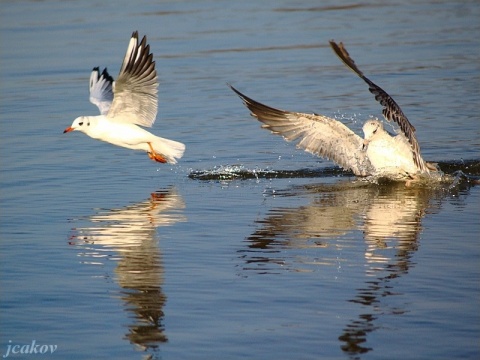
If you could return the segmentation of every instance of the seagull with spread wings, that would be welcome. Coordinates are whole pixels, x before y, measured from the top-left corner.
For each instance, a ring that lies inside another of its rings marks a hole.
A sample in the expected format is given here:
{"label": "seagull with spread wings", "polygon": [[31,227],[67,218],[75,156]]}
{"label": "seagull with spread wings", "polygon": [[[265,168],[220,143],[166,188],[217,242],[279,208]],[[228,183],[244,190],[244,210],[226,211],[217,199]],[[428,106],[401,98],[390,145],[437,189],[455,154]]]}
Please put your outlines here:
{"label": "seagull with spread wings", "polygon": [[337,44],[333,40],[329,42],[334,51],[344,63],[369,85],[369,89],[383,107],[383,115],[389,121],[393,121],[398,125],[400,130],[397,135],[391,135],[384,128],[382,122],[375,120],[367,120],[363,127],[364,137],[363,139],[341,122],[323,115],[294,112],[277,109],[260,103],[248,97],[230,85],[232,89],[243,101],[253,116],[263,123],[262,128],[269,129],[272,133],[281,135],[288,141],[298,140],[297,147],[319,156],[330,159],[345,169],[350,170],[357,176],[365,177],[371,176],[410,181],[422,176],[429,176],[437,170],[434,164],[427,163],[422,158],[419,145],[415,135],[415,129],[394,100],[382,89],[364,76],[346,50],[342,43]]}
{"label": "seagull with spread wings", "polygon": [[158,79],[154,60],[145,36],[138,44],[138,32],[134,31],[132,35],[121,67],[117,81],[113,81],[106,68],[100,73],[99,68],[93,68],[90,79],[90,101],[99,108],[101,115],[95,116],[81,116],[75,119],[71,125],[65,129],[64,133],[72,131],[80,131],[93,138],[126,148],[146,151],[152,160],[162,163],[176,163],[183,155],[186,146],[179,142],[155,136],[141,127],[150,127],[155,123],[158,107]]}

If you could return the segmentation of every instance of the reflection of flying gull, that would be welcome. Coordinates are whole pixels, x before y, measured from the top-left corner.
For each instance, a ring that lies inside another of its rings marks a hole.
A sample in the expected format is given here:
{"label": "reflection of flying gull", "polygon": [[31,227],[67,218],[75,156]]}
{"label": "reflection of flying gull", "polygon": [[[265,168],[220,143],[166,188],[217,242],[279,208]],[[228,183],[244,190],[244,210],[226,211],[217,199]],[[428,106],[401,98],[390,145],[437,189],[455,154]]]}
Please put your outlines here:
{"label": "reflection of flying gull", "polygon": [[293,112],[276,109],[259,103],[243,94],[231,86],[232,90],[237,93],[251,112],[253,116],[265,124],[261,127],[271,130],[275,134],[281,135],[288,141],[300,139],[297,146],[311,153],[331,159],[344,168],[352,171],[356,176],[367,176],[384,177],[396,180],[409,180],[416,179],[420,176],[429,178],[437,172],[435,166],[426,162],[422,159],[414,128],[395,101],[383,90],[363,75],[349,55],[342,43],[338,44],[331,40],[330,45],[343,62],[358,75],[369,85],[369,89],[384,108],[383,115],[389,121],[394,121],[399,127],[399,135],[393,136],[385,131],[381,122],[377,120],[369,120],[363,125],[364,140],[339,121],[322,115]]}
{"label": "reflection of flying gull", "polygon": [[108,73],[106,69],[100,74],[98,67],[93,69],[90,80],[90,101],[99,107],[101,115],[97,116],[81,116],[75,119],[70,127],[66,128],[63,133],[78,130],[93,138],[126,148],[146,151],[152,160],[163,163],[176,163],[178,158],[182,158],[185,148],[184,144],[171,140],[159,137],[138,126],[151,127],[155,121],[158,107],[158,97],[157,92],[158,80],[152,53],[144,35],[142,41],[138,45],[138,32],[133,32],[117,81],[113,83],[113,79]]}
{"label": "reflection of flying gull", "polygon": [[131,205],[116,209],[103,210],[94,215],[88,216],[89,226],[75,227],[77,234],[74,238],[81,239],[87,242],[116,250],[119,253],[128,253],[135,249],[144,247],[147,240],[154,243],[152,239],[156,232],[156,228],[165,226],[169,226],[181,221],[185,221],[184,216],[174,212],[185,207],[183,199],[178,195],[174,189],[170,189],[164,191],[153,193],[150,199]]}
{"label": "reflection of flying gull", "polygon": [[152,192],[150,199],[123,207],[111,209],[100,209],[93,215],[83,218],[79,218],[77,226],[73,229],[75,234],[71,238],[71,244],[81,245],[79,255],[84,263],[103,264],[100,260],[105,259],[116,260],[117,265],[115,269],[116,279],[121,288],[120,297],[124,303],[124,309],[129,316],[128,331],[125,337],[143,350],[154,349],[168,340],[163,322],[165,305],[167,297],[163,290],[164,276],[164,269],[157,228],[172,225],[186,220],[183,211],[185,204],[180,195],[176,193],[175,188]]}

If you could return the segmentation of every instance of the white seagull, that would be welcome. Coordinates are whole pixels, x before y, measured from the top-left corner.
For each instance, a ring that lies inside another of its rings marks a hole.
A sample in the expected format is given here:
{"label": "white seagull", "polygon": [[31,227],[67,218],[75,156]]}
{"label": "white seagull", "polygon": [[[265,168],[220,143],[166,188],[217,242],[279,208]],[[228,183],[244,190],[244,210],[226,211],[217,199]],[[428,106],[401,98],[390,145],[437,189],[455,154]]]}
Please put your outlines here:
{"label": "white seagull", "polygon": [[435,165],[426,162],[422,159],[414,128],[395,101],[383,90],[363,75],[349,55],[342,43],[337,44],[330,40],[331,47],[344,63],[367,83],[370,91],[384,108],[382,113],[388,121],[393,121],[399,125],[399,132],[396,136],[389,134],[383,127],[382,121],[374,120],[369,120],[363,125],[364,140],[342,123],[334,119],[321,115],[286,111],[264,105],[246,96],[230,85],[232,89],[243,101],[253,116],[263,123],[262,128],[269,129],[272,133],[281,135],[288,141],[299,140],[297,147],[319,156],[329,158],[345,169],[350,170],[357,176],[363,177],[370,176],[388,178],[394,180],[402,180],[411,181],[423,176],[429,178],[432,174],[437,172]]}
{"label": "white seagull", "polygon": [[64,133],[72,131],[80,131],[93,138],[126,148],[146,151],[151,159],[158,162],[175,164],[183,155],[186,146],[179,142],[159,137],[138,126],[151,127],[155,122],[158,106],[158,79],[155,64],[145,35],[139,45],[137,30],[132,35],[116,83],[105,68],[101,74],[98,67],[93,69],[90,79],[90,101],[99,108],[101,115],[95,116],[81,116],[75,119],[70,127],[65,128]]}

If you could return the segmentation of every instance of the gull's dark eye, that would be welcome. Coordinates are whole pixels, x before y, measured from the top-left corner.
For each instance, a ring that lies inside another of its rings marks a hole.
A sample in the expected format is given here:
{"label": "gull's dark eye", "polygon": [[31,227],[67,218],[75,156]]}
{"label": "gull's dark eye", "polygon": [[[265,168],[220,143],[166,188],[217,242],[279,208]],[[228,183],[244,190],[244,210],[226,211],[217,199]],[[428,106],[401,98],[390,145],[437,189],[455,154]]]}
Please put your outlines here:
{"label": "gull's dark eye", "polygon": [[373,133],[374,134],[377,132],[378,128],[374,130]]}
{"label": "gull's dark eye", "polygon": [[83,124],[83,122],[80,122],[79,125],[82,126]]}

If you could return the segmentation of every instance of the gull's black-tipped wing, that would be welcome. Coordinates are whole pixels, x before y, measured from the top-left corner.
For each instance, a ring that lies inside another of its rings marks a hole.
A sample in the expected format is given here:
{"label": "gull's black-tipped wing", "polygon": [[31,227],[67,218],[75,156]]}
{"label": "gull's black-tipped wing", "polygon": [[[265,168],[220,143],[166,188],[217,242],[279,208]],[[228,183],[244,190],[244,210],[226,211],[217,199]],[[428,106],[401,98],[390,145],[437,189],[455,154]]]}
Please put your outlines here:
{"label": "gull's black-tipped wing", "polygon": [[89,98],[90,102],[97,106],[99,110],[102,115],[106,115],[110,109],[113,98],[113,86],[114,80],[109,74],[106,67],[101,74],[99,70],[100,68],[96,67],[92,70],[90,78],[89,87],[90,96]]}
{"label": "gull's black-tipped wing", "polygon": [[420,154],[420,147],[416,138],[415,131],[415,127],[410,122],[403,112],[398,104],[394,101],[392,97],[381,88],[370,80],[360,71],[351,57],[345,48],[342,42],[337,43],[331,39],[330,44],[333,50],[340,59],[353,71],[369,85],[369,91],[374,95],[376,100],[383,106],[383,115],[388,121],[392,121],[396,122],[411,145],[413,159],[417,167],[423,172],[428,172],[425,163]]}
{"label": "gull's black-tipped wing", "polygon": [[117,121],[128,122],[147,127],[151,127],[155,121],[158,107],[158,81],[155,63],[145,36],[144,36],[139,45],[138,40],[138,32],[135,31],[132,35],[128,48],[121,67],[119,75],[114,87],[114,96],[112,104],[107,116],[113,118]]}

